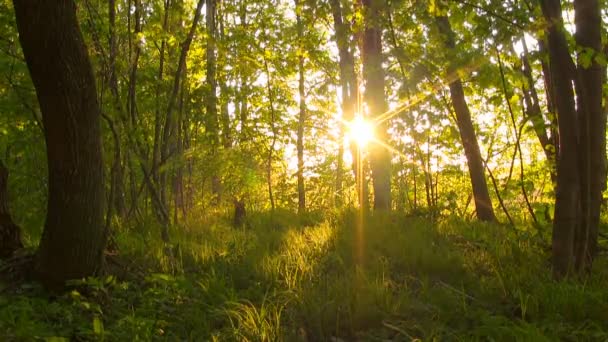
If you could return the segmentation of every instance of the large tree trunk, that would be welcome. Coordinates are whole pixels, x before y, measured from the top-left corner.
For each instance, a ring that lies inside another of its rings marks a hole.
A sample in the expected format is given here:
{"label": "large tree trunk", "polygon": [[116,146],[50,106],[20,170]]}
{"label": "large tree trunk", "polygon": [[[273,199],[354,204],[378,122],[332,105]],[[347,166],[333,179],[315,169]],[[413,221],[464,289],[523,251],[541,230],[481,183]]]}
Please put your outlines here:
{"label": "large tree trunk", "polygon": [[[453,66],[449,66],[447,71],[449,76],[454,78],[449,85],[451,98],[467,162],[472,186],[477,218],[482,221],[492,222],[496,220],[488,189],[484,172],[484,168],[480,150],[476,135],[460,78],[456,77],[457,71]],[[439,30],[443,37],[445,46],[450,51],[454,51],[456,46],[454,35],[447,17],[443,16],[436,16],[436,22]]]}
{"label": "large tree trunk", "polygon": [[53,1],[39,0],[13,0],[22,49],[36,90],[44,122],[47,150],[49,191],[46,222],[36,259],[35,271],[39,279],[48,287],[61,287],[66,280],[85,277],[98,273],[103,265],[103,253],[106,241],[106,235],[103,228],[103,208],[104,196],[100,125],[100,108],[97,101],[94,76],[85,44],[77,20],[75,3],[70,0]]}
{"label": "large tree trunk", "polygon": [[0,259],[8,258],[17,250],[23,247],[21,240],[21,232],[20,227],[15,224],[12,219],[9,208],[8,185],[8,178],[9,174],[8,170],[2,161],[0,161]]}
{"label": "large tree trunk", "polygon": [[384,2],[377,0],[362,0],[363,5],[366,12],[362,52],[363,74],[365,81],[365,99],[375,126],[375,134],[377,141],[371,142],[370,147],[370,159],[374,192],[374,210],[391,210],[391,157],[387,149],[383,144],[388,143],[387,126],[386,120],[381,116],[386,112],[388,107],[386,102],[384,90],[384,71],[382,65],[383,58],[382,53],[382,43],[381,12]]}

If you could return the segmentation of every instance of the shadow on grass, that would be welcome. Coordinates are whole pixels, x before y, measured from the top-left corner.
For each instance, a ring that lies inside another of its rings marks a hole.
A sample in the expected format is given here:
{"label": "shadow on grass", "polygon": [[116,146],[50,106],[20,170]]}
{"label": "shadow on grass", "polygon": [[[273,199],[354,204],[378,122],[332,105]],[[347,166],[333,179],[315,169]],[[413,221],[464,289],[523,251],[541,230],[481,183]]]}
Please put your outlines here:
{"label": "shadow on grass", "polygon": [[585,283],[571,282],[555,283],[550,279],[542,249],[504,227],[446,220],[437,224],[398,214],[369,214],[360,225],[358,212],[351,210],[301,216],[285,211],[253,214],[246,229],[233,229],[222,219],[205,220],[198,218],[173,231],[175,261],[166,260],[162,243],[151,232],[153,228],[125,230],[119,234],[122,261],[134,265],[132,275],[120,280],[109,278],[88,280],[80,293],[76,291],[51,301],[39,296],[0,297],[0,328],[9,339],[48,338],[54,336],[85,340],[172,340],[327,341],[440,339],[459,340],[503,340],[606,339],[608,295],[604,288],[608,275],[600,271]]}

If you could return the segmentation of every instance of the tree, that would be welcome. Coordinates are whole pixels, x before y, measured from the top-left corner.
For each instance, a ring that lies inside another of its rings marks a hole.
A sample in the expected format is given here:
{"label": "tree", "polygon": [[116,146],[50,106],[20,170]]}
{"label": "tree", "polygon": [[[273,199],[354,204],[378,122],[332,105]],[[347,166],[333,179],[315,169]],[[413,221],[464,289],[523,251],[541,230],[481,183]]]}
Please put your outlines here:
{"label": "tree", "polygon": [[574,2],[576,31],[575,40],[580,49],[576,64],[572,59],[562,17],[562,9],[560,0],[543,0],[540,5],[546,24],[546,37],[553,96],[557,113],[560,144],[557,165],[557,182],[552,244],[553,266],[554,275],[559,278],[575,273],[581,273],[589,270],[597,251],[598,227],[602,192],[605,188],[606,172],[606,116],[602,108],[602,96],[603,70],[597,59],[602,52],[601,34],[602,30],[599,3],[595,0]]}
{"label": "tree", "polygon": [[[212,150],[212,155],[216,157],[219,146],[219,121],[217,107],[217,89],[216,70],[217,66],[216,55],[216,12],[217,0],[206,0],[206,7],[207,43],[206,58],[207,64],[206,68],[207,76],[206,83],[207,81],[206,114],[206,127],[210,141]],[[213,193],[216,197],[216,201],[219,202],[221,189],[220,179],[218,175],[214,174],[212,178],[212,189]]]}
{"label": "tree", "polygon": [[388,140],[386,120],[381,117],[388,110],[384,89],[384,71],[382,65],[383,58],[382,53],[381,11],[383,7],[383,2],[379,0],[362,0],[365,13],[365,25],[362,50],[363,74],[365,81],[365,101],[376,126],[375,131],[377,142],[372,143],[370,150],[370,158],[372,173],[374,193],[374,209],[391,210],[391,156],[384,145]]}
{"label": "tree", "polygon": [[299,105],[297,140],[297,151],[298,165],[297,176],[298,198],[298,211],[303,213],[306,209],[306,197],[304,179],[304,129],[306,121],[306,106],[304,58],[304,44],[303,46],[304,30],[301,15],[303,8],[302,4],[297,0],[295,0],[296,23],[297,27],[298,43],[298,49],[297,53],[298,61],[298,83]]}
{"label": "tree", "polygon": [[[456,119],[467,161],[473,192],[477,217],[479,220],[491,222],[496,220],[491,201],[484,172],[484,167],[479,146],[471,117],[471,113],[467,104],[461,79],[458,75],[458,70],[451,64],[447,69],[447,74],[450,79],[449,83],[450,95],[453,108],[456,115]],[[450,23],[447,16],[438,14],[435,18],[437,26],[442,36],[445,46],[449,53],[454,53],[456,48],[455,35],[451,28]]]}
{"label": "tree", "polygon": [[46,221],[35,264],[35,275],[48,287],[61,287],[66,280],[85,277],[98,273],[103,266],[106,235],[103,226],[104,193],[100,125],[100,109],[97,98],[95,81],[85,43],[78,24],[75,3],[70,0],[53,1],[37,0],[14,0],[14,5],[19,36],[24,56],[35,88],[42,114],[47,149],[49,190]]}
{"label": "tree", "polygon": [[[343,119],[348,122],[354,120],[357,98],[357,85],[354,67],[354,58],[352,49],[350,45],[351,33],[348,26],[344,21],[344,12],[341,6],[340,0],[330,0],[330,4],[334,23],[335,39],[339,54],[339,77],[341,90]],[[342,195],[342,181],[343,177],[342,162],[344,152],[342,144],[340,144],[338,155],[338,164],[336,180],[337,184],[337,195],[339,199]],[[360,181],[359,164],[356,144],[352,142],[350,148],[351,156],[353,157],[352,168],[355,178],[355,183],[363,185],[364,183]],[[362,191],[367,188],[357,186],[357,191],[364,192],[358,195],[360,199],[367,198],[366,191]],[[362,206],[367,201],[361,201],[360,205]]]}

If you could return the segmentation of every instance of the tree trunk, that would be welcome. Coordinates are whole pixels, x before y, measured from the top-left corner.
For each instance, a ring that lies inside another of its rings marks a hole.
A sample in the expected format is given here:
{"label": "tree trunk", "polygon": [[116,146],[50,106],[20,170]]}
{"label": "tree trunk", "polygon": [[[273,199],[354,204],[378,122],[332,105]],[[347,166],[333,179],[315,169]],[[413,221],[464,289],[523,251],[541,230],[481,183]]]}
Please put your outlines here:
{"label": "tree trunk", "polygon": [[[347,26],[343,20],[343,12],[340,4],[340,0],[331,0],[330,3],[333,17],[336,43],[339,53],[339,66],[340,80],[342,99],[342,106],[343,120],[350,123],[354,118],[357,105],[357,83],[354,65],[354,58],[350,43],[351,34]],[[358,171],[361,169],[357,145],[353,142],[350,143],[350,151],[352,158],[352,168],[356,184],[363,184],[360,178],[365,176]],[[367,194],[366,187],[361,186],[357,186],[358,198],[367,198]],[[367,207],[367,201],[358,204],[363,207]],[[340,151],[338,158],[342,158],[342,152]],[[342,183],[339,181],[339,189],[341,190]],[[339,180],[342,175],[340,174],[336,176]],[[338,173],[342,172],[341,168],[338,168]],[[343,132],[344,124],[341,128]]]}
{"label": "tree trunk", "polygon": [[374,210],[391,210],[391,157],[384,144],[388,143],[387,126],[387,121],[381,116],[386,112],[388,107],[386,102],[384,90],[384,71],[382,67],[383,58],[382,53],[382,43],[381,12],[384,2],[377,0],[362,0],[366,15],[364,21],[365,25],[362,50],[363,74],[365,81],[365,101],[375,125],[375,134],[377,141],[371,142],[370,147],[370,159],[374,192]]}
{"label": "tree trunk", "polygon": [[[126,216],[126,208],[124,184],[124,168],[122,162],[122,158],[120,136],[119,129],[115,124],[112,130],[115,146],[114,160],[112,166],[111,184],[112,188],[110,197],[109,208],[113,207],[117,214],[121,217]],[[117,48],[116,33],[116,7],[115,0],[108,0],[109,31],[109,77],[110,89],[114,103],[115,115],[118,115],[126,122],[120,97],[118,85],[118,77],[116,67]],[[109,214],[111,212],[108,208]]]}
{"label": "tree trunk", "polygon": [[[174,113],[182,77],[185,77],[186,63],[186,59],[199,22],[202,8],[205,0],[199,0],[196,7],[188,34],[182,43],[177,67],[173,81],[171,92],[168,98],[165,120],[163,127],[160,164],[158,167],[162,166],[178,150],[177,135],[176,133],[178,125],[174,116]],[[168,212],[167,208],[167,197],[165,193],[167,176],[166,172],[162,172],[159,176],[160,181],[159,190],[159,196],[160,204],[166,208],[162,211]]]}
{"label": "tree trunk", "polygon": [[[449,84],[451,100],[456,116],[457,122],[467,161],[472,186],[477,218],[482,221],[492,222],[496,220],[487,185],[482,158],[471,117],[464,93],[462,83],[459,77],[455,77]],[[456,47],[454,35],[447,17],[443,16],[436,16],[436,22],[439,30],[443,37],[445,45],[448,51],[453,52]],[[457,71],[453,66],[449,66],[447,72],[450,77],[457,75]]]}
{"label": "tree trunk", "polygon": [[555,211],[552,240],[553,270],[556,277],[561,278],[573,270],[574,264],[574,237],[580,221],[580,171],[578,167],[579,157],[578,138],[578,127],[572,83],[575,78],[575,67],[571,59],[566,38],[563,32],[563,23],[561,15],[561,5],[559,0],[543,0],[541,4],[543,15],[549,24],[546,29],[547,35],[549,58],[550,77],[553,91],[552,96],[557,114],[560,140],[560,152],[557,165],[557,181]]}
{"label": "tree trunk", "polygon": [[0,162],[0,259],[9,258],[17,250],[23,247],[21,240],[21,228],[14,223],[10,214],[9,206],[8,187],[8,181],[9,171],[1,160]]}
{"label": "tree trunk", "polygon": [[266,171],[268,191],[270,204],[273,211],[276,207],[275,202],[273,191],[272,180],[272,169],[273,155],[275,148],[277,139],[276,120],[276,114],[274,106],[274,98],[272,90],[272,79],[269,68],[268,63],[266,56],[266,51],[264,50],[264,69],[267,76],[267,82],[266,82],[271,118],[270,126],[272,134],[271,144],[270,145],[268,151],[267,167]]}
{"label": "tree trunk", "polygon": [[97,101],[95,82],[86,47],[77,20],[75,2],[68,0],[57,1],[33,0],[15,0],[14,4],[21,45],[37,94],[44,122],[47,150],[49,191],[46,221],[36,260],[35,272],[40,280],[49,288],[62,287],[66,280],[85,277],[98,273],[103,265],[103,253],[106,241],[106,235],[103,228],[103,208],[104,196],[100,125],[100,108]]}
{"label": "tree trunk", "polygon": [[306,120],[305,85],[304,72],[304,49],[303,38],[304,40],[303,25],[300,14],[303,11],[301,3],[297,0],[295,0],[296,11],[296,21],[298,37],[298,58],[299,88],[299,112],[298,119],[297,142],[297,154],[298,164],[297,177],[298,199],[298,212],[301,213],[306,210],[306,198],[303,172],[304,166],[304,128]]}
{"label": "tree trunk", "polygon": [[138,39],[141,32],[141,0],[135,0],[135,9],[134,13],[135,25],[133,35],[135,37],[133,61],[131,61],[131,65],[129,81],[128,98],[128,107],[132,128],[134,128],[137,124],[137,116],[136,93],[136,89],[138,65],[141,50],[140,43]]}
{"label": "tree trunk", "polygon": [[522,56],[522,71],[526,79],[526,83],[523,90],[526,116],[531,120],[533,128],[546,156],[549,167],[552,180],[554,183],[556,180],[556,171],[555,167],[556,155],[556,146],[552,146],[552,139],[547,133],[547,128],[545,122],[545,118],[542,113],[539,98],[536,89],[529,58],[529,54],[525,38],[521,39],[524,52]]}
{"label": "tree trunk", "polygon": [[[162,95],[166,47],[166,40],[163,35],[159,53],[159,65],[156,83],[156,101],[154,135],[152,159],[152,166],[151,173],[154,182],[158,188],[162,187],[159,174],[159,166],[161,162],[161,145],[162,143],[161,138],[163,123],[163,118],[161,114],[162,100]],[[171,0],[164,0],[164,9],[162,25],[162,30],[163,34],[167,34],[168,29],[169,13],[171,4]]]}
{"label": "tree trunk", "polygon": [[[216,70],[217,66],[216,55],[216,10],[217,0],[206,0],[206,28],[207,32],[206,67],[207,92],[205,101],[206,107],[206,126],[208,137],[210,140],[213,156],[217,155],[219,146],[219,122],[217,106],[217,89]],[[215,197],[215,204],[220,202],[221,185],[216,165],[214,167],[212,178],[212,192]]]}
{"label": "tree trunk", "polygon": [[[579,272],[590,270],[592,262],[597,252],[598,231],[602,193],[606,186],[606,115],[603,111],[602,104],[602,90],[604,70],[601,64],[595,58],[603,52],[601,39],[602,29],[599,0],[574,0],[576,32],[575,37],[577,46],[590,50],[579,53],[578,58],[578,72],[576,84],[577,114],[580,122],[579,129],[580,144],[579,151],[579,163],[581,170],[581,222],[576,236],[575,247],[576,268]],[[587,58],[591,59],[589,63],[583,59]]]}

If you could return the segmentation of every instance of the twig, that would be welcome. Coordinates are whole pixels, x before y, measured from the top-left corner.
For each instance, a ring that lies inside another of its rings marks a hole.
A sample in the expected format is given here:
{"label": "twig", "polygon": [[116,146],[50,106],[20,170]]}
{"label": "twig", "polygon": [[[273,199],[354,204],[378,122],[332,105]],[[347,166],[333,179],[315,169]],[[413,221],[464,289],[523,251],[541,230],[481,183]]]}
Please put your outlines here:
{"label": "twig", "polygon": [[383,321],[382,324],[387,328],[397,332],[408,337],[411,341],[419,341],[419,339],[413,337],[404,330],[400,328],[385,321]]}

